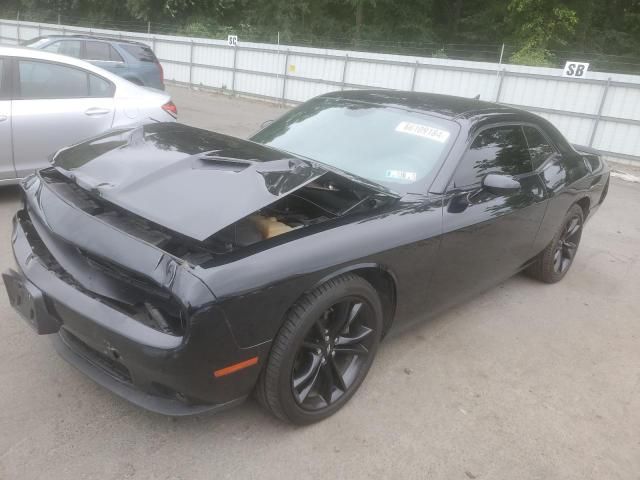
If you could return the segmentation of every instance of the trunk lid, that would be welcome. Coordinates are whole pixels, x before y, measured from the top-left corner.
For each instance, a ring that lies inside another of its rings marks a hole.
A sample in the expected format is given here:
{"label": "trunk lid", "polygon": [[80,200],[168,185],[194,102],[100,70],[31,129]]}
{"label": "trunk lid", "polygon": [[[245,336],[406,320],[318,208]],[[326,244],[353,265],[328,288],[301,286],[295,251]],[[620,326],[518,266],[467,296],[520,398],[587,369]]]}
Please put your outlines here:
{"label": "trunk lid", "polygon": [[63,174],[85,189],[93,192],[109,202],[175,232],[202,241],[238,220],[278,200],[327,173],[326,169],[310,161],[248,141],[175,123],[156,123],[138,127],[113,130],[90,140],[59,151],[53,158],[54,166]]}

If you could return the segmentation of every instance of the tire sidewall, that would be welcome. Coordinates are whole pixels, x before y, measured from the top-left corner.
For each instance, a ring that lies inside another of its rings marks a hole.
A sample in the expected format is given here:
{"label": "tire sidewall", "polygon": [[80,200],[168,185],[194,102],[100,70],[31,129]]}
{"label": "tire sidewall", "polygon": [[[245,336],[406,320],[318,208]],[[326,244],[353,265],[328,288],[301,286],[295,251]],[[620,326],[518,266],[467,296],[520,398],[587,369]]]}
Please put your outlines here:
{"label": "tire sidewall", "polygon": [[[553,240],[548,251],[546,252],[547,258],[545,263],[550,267],[550,276],[553,283],[562,280],[571,269],[578,253],[584,226],[584,213],[582,209],[579,205],[573,205],[566,214],[559,230]],[[569,221],[576,216],[579,216],[581,222],[579,234],[576,243],[577,247],[573,257],[569,266],[564,272],[556,272],[553,268],[553,258],[556,248],[556,246],[566,228]]]}
{"label": "tire sidewall", "polygon": [[[288,419],[295,423],[304,424],[316,422],[330,416],[340,409],[356,392],[366,376],[376,354],[380,339],[383,325],[383,316],[381,304],[376,292],[370,284],[359,277],[351,276],[346,283],[339,283],[337,287],[326,289],[306,307],[295,328],[294,336],[290,337],[283,357],[278,369],[277,378],[266,379],[276,382],[281,407]],[[358,379],[351,385],[343,396],[327,408],[317,412],[303,409],[295,400],[291,386],[291,375],[294,362],[301,344],[317,319],[329,308],[345,297],[355,297],[368,303],[371,308],[373,315],[375,339],[369,351],[366,362],[363,366]]]}

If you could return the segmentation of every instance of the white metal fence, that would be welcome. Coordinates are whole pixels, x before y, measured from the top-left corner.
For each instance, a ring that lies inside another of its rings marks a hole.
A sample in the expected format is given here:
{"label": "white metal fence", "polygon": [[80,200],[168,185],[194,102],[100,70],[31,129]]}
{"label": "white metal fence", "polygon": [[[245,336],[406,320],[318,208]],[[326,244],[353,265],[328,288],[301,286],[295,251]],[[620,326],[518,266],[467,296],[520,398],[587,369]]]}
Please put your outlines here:
{"label": "white metal fence", "polygon": [[472,97],[479,95],[482,99],[520,107],[539,114],[550,120],[574,143],[592,146],[614,160],[640,164],[640,76],[589,72],[587,78],[575,79],[562,77],[562,71],[557,69],[407,56],[252,43],[239,42],[235,47],[229,46],[226,40],[217,40],[95,29],[9,20],[0,20],[0,43],[16,43],[42,35],[55,34],[98,34],[140,41],[152,47],[163,65],[166,79],[180,84],[266,98],[289,103],[301,102],[320,94],[341,89],[377,88],[409,90]]}

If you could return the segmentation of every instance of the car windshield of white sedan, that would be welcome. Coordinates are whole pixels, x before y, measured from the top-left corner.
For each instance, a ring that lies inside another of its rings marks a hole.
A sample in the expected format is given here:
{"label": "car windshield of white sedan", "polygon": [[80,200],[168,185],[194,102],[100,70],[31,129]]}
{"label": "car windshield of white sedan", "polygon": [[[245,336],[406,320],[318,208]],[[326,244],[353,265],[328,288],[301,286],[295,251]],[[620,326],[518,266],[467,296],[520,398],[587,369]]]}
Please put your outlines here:
{"label": "car windshield of white sedan", "polygon": [[439,118],[399,108],[327,98],[321,98],[310,101],[294,110],[255,135],[252,140],[272,147],[315,160],[369,180],[392,188],[398,185],[408,185],[418,182],[432,173],[453,140],[457,129],[456,124]]}

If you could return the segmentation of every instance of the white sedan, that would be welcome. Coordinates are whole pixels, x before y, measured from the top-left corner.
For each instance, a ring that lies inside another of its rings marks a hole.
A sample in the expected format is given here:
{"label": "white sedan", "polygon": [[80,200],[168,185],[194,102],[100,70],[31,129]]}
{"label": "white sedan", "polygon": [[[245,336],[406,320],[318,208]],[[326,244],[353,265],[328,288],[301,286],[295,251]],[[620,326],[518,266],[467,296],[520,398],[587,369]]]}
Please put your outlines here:
{"label": "white sedan", "polygon": [[49,165],[49,157],[59,149],[96,135],[112,128],[152,122],[174,122],[178,114],[176,107],[167,93],[136,85],[103,69],[78,59],[37,50],[0,45],[0,184],[15,183],[35,170]]}

